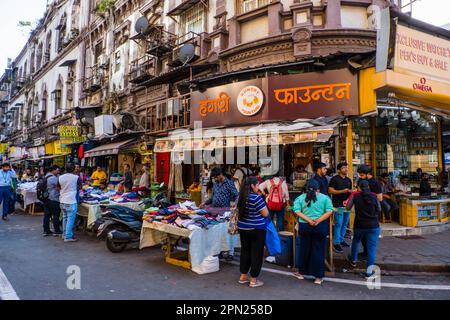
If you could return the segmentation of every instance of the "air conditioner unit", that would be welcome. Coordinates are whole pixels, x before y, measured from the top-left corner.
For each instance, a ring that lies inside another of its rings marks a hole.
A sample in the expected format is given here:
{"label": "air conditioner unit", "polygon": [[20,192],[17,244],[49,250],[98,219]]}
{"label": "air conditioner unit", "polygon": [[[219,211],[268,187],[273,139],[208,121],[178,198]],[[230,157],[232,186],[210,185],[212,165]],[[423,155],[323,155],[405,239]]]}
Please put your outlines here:
{"label": "air conditioner unit", "polygon": [[107,134],[112,134],[114,133],[113,122],[113,116],[111,115],[100,115],[102,116],[95,117],[94,121],[95,125],[95,136],[99,136]]}

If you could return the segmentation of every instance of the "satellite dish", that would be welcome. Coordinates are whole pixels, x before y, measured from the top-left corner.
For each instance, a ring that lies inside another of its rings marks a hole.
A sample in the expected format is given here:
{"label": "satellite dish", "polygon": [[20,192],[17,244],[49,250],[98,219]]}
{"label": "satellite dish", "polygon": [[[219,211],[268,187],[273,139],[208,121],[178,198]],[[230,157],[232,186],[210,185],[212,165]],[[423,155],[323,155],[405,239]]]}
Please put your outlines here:
{"label": "satellite dish", "polygon": [[183,45],[180,50],[178,55],[178,59],[185,64],[192,60],[195,55],[195,47],[193,44],[189,43],[184,45]]}
{"label": "satellite dish", "polygon": [[135,31],[139,34],[143,34],[147,31],[149,27],[149,23],[148,19],[144,16],[142,16],[136,21],[135,26]]}

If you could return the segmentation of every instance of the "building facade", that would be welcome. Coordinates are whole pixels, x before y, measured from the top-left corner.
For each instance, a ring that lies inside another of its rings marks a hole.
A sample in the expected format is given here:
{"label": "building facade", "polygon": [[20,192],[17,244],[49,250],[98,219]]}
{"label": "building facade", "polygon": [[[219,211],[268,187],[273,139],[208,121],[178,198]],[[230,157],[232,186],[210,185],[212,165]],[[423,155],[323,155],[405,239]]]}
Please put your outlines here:
{"label": "building facade", "polygon": [[[113,139],[122,134],[139,132],[145,134],[143,140],[150,144],[155,137],[165,136],[171,130],[190,126],[190,93],[226,83],[286,72],[288,67],[303,72],[335,68],[337,64],[346,64],[356,56],[355,63],[376,49],[376,12],[386,7],[398,8],[398,1],[380,0],[316,0],[312,1],[296,0],[151,0],[54,0],[48,7],[38,26],[32,33],[29,40],[2,79],[2,87],[5,93],[2,102],[2,118],[3,142],[22,148],[40,147],[58,138],[57,126],[76,123],[89,140]],[[113,132],[100,130],[92,118],[101,115],[115,116]]]}

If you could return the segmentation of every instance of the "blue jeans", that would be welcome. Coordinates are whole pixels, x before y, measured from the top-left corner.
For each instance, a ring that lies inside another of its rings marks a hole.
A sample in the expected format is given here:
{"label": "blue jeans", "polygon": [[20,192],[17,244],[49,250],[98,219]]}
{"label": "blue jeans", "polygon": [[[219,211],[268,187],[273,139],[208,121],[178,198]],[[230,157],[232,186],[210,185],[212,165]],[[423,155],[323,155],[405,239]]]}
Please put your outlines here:
{"label": "blue jeans", "polygon": [[2,217],[5,218],[6,218],[9,213],[10,209],[10,203],[12,190],[10,186],[1,186],[0,189],[0,204],[3,203]]}
{"label": "blue jeans", "polygon": [[350,218],[350,211],[348,211],[343,208],[337,208],[337,212],[335,212],[334,217],[335,224],[334,225],[334,237],[333,242],[335,246],[344,242],[344,238],[346,233],[346,231]]}
{"label": "blue jeans", "polygon": [[63,213],[63,229],[64,239],[72,239],[73,237],[73,229],[75,221],[77,214],[78,205],[76,203],[74,204],[65,204],[61,203],[60,206]]}
{"label": "blue jeans", "polygon": [[351,258],[355,263],[358,259],[359,248],[359,244],[364,236],[367,242],[367,252],[368,256],[367,265],[367,269],[371,266],[375,265],[376,254],[376,250],[380,233],[380,228],[373,229],[354,229],[353,235],[353,239],[351,251]]}
{"label": "blue jeans", "polygon": [[285,208],[281,209],[283,210],[277,211],[270,211],[270,218],[272,222],[275,214],[277,217],[277,222],[276,226],[279,232],[280,231],[284,231],[284,224]]}

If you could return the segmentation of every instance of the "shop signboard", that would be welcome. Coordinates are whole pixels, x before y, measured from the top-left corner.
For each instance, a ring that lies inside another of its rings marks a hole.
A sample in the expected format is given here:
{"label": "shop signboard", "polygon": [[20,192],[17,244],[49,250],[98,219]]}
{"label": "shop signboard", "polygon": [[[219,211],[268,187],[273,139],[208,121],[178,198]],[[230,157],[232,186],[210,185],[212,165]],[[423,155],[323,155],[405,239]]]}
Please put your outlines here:
{"label": "shop signboard", "polygon": [[58,127],[58,130],[61,137],[76,137],[80,136],[79,131],[77,126],[65,125],[63,125]]}
{"label": "shop signboard", "polygon": [[202,121],[202,128],[222,126],[236,126],[246,124],[252,124],[275,121],[291,121],[302,118],[312,119],[325,116],[354,115],[359,115],[359,103],[358,80],[357,75],[346,69],[269,77],[234,83],[208,89],[202,92],[194,92],[191,96],[191,127],[193,128],[196,121]]}
{"label": "shop signboard", "polygon": [[2,154],[6,153],[7,149],[7,144],[5,143],[0,143],[0,154]]}
{"label": "shop signboard", "polygon": [[63,155],[71,152],[70,148],[63,146],[61,140],[58,140],[54,142],[54,155]]}
{"label": "shop signboard", "polygon": [[405,71],[450,83],[450,41],[446,39],[428,34],[405,26],[397,23],[396,29],[395,48],[394,71]]}

